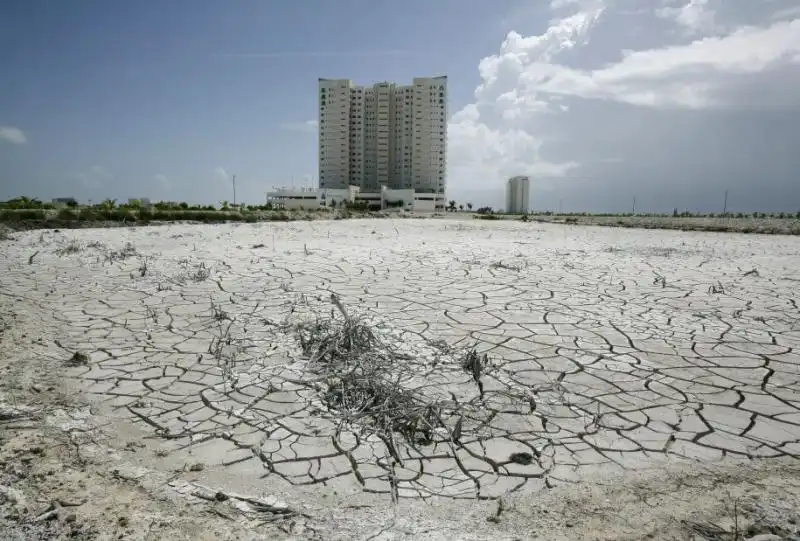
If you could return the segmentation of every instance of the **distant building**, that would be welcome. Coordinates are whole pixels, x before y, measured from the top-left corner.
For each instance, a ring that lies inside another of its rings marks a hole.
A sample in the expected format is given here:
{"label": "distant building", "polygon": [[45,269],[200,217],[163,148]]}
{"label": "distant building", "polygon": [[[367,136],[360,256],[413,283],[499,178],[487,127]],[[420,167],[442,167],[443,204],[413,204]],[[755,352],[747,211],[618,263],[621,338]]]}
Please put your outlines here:
{"label": "distant building", "polygon": [[61,198],[53,198],[52,203],[57,206],[62,207],[66,206],[73,207],[77,206],[78,204],[77,200],[73,197],[63,197]]}
{"label": "distant building", "polygon": [[267,202],[277,208],[289,210],[309,210],[323,208],[338,208],[346,204],[363,204],[370,210],[394,209],[429,213],[434,211],[435,200],[438,199],[434,193],[419,193],[412,189],[393,189],[384,187],[379,191],[363,191],[357,186],[351,185],[344,188],[301,189],[279,188],[267,193]]}
{"label": "distant building", "polygon": [[145,197],[146,198],[128,198],[128,205],[134,205],[138,204],[141,208],[151,208],[151,203],[150,199]]}
{"label": "distant building", "polygon": [[359,187],[351,186],[346,188],[336,189],[328,189],[288,188],[277,188],[267,194],[267,203],[277,208],[289,210],[311,210],[331,206],[339,206],[343,202],[353,203]]}
{"label": "distant building", "polygon": [[507,181],[506,192],[506,213],[525,214],[530,211],[530,180],[528,176],[516,176],[511,178]]}

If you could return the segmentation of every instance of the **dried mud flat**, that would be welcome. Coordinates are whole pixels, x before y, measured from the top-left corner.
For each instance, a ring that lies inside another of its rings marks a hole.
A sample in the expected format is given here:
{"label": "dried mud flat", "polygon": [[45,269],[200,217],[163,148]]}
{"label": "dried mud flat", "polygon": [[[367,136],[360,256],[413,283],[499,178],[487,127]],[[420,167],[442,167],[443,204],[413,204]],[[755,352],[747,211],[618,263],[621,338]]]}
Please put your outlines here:
{"label": "dried mud flat", "polygon": [[0,243],[0,539],[740,539],[771,534],[790,540],[800,535],[800,366],[797,288],[800,278],[800,239],[682,232],[617,230],[503,222],[473,224],[455,220],[369,220],[307,223],[197,226],[15,233]]}

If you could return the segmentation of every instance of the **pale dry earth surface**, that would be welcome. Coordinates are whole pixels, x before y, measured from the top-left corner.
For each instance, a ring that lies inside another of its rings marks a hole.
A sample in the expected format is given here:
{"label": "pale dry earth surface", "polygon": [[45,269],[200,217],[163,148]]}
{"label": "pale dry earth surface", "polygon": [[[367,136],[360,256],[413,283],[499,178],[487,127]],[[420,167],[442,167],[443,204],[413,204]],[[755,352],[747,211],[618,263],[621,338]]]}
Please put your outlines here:
{"label": "pale dry earth surface", "polygon": [[[0,539],[8,539],[642,539],[741,539],[773,533],[783,539],[800,539],[800,328],[798,306],[800,238],[610,229],[515,222],[384,220],[19,232],[0,243]],[[425,412],[427,421],[394,431],[401,413],[376,406],[370,396],[348,393],[301,344],[299,328],[343,319],[333,300],[372,329],[385,362],[373,377],[388,393]],[[463,370],[463,358],[474,348],[479,370]]]}

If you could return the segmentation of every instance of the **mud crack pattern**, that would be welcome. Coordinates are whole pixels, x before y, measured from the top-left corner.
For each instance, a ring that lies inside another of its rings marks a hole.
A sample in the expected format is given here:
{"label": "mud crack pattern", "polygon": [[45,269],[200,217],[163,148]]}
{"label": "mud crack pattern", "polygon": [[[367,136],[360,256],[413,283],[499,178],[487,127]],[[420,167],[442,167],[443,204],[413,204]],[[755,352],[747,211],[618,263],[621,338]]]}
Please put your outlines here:
{"label": "mud crack pattern", "polygon": [[[298,224],[140,228],[128,230],[27,233],[5,247],[0,284],[8,292],[46,307],[52,314],[36,341],[43,353],[74,360],[76,350],[88,356],[66,369],[91,395],[123,417],[145,426],[177,463],[188,453],[221,471],[246,477],[263,476],[290,485],[338,486],[405,497],[493,498],[508,492],[575,481],[591,469],[640,467],[659,459],[713,460],[728,456],[750,459],[800,455],[800,327],[796,300],[800,247],[798,239],[649,231],[645,232],[503,223],[389,220]],[[428,441],[390,441],[344,419],[321,400],[324,383],[314,376],[291,328],[314,317],[331,317],[331,293],[369,320],[380,337],[401,354],[391,376],[396,385],[441,404],[441,420]],[[491,362],[481,377],[482,392],[459,364],[458,355],[472,345]]]}

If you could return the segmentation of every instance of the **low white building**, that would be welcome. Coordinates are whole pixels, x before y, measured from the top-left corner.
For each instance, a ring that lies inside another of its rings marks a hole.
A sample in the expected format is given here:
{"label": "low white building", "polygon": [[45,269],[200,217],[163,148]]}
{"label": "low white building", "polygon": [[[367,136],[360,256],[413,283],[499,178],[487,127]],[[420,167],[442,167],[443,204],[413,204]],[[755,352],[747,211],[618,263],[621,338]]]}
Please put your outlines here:
{"label": "low white building", "polygon": [[444,194],[424,193],[419,193],[412,189],[392,189],[384,187],[381,192],[380,197],[382,209],[400,208],[410,211],[426,213],[432,213],[436,211],[444,211],[446,203],[446,198]]}
{"label": "low white building", "polygon": [[415,191],[412,189],[392,189],[384,186],[380,192],[381,209],[392,208],[410,210],[416,210],[415,205]]}
{"label": "low white building", "polygon": [[267,194],[267,202],[278,208],[290,210],[309,210],[327,207],[334,208],[340,208],[343,202],[348,203],[363,203],[369,210],[396,209],[423,212],[434,212],[435,207],[439,210],[443,210],[446,203],[445,194],[436,195],[432,193],[417,193],[412,189],[391,189],[383,186],[380,192],[362,192],[358,186],[352,185],[346,188],[337,189],[279,188]]}
{"label": "low white building", "polygon": [[446,206],[446,198],[444,194],[424,193],[419,193],[414,195],[414,210],[420,212],[427,212],[431,213],[445,210]]}
{"label": "low white building", "polygon": [[275,190],[267,193],[267,203],[272,204],[275,208],[279,208],[289,210],[308,210],[320,208],[321,195],[319,191],[305,188],[279,188]]}
{"label": "low white building", "polygon": [[352,203],[357,200],[360,190],[358,186],[351,185],[346,188],[338,189],[322,189],[317,191],[320,193],[321,206],[336,207],[341,206],[343,201],[347,203]]}

